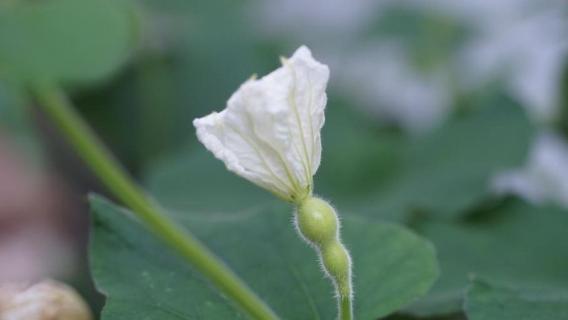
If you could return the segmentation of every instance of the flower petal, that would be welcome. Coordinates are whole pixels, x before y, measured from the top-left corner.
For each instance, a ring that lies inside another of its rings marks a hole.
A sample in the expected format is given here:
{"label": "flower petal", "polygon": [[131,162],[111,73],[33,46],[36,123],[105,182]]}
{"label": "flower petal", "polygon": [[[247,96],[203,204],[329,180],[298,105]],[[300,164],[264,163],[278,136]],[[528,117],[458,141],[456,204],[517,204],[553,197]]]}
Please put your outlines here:
{"label": "flower petal", "polygon": [[244,123],[243,119],[233,117],[227,121],[227,111],[219,113],[213,113],[203,118],[194,120],[194,125],[197,129],[197,134],[198,138],[216,157],[224,162],[227,169],[266,189],[270,190],[282,198],[286,198],[292,192],[293,188],[286,183],[287,179],[286,175],[281,172],[282,166],[276,163],[270,153],[265,150],[264,144],[260,142],[250,133],[251,129]]}
{"label": "flower petal", "polygon": [[307,47],[301,46],[288,62],[287,67],[291,69],[292,76],[294,84],[291,90],[292,107],[295,107],[299,115],[300,121],[297,122],[297,132],[301,133],[306,145],[311,173],[313,176],[319,167],[321,156],[321,130],[324,124],[325,119],[324,112],[327,101],[326,88],[329,77],[329,68],[313,59],[311,53]]}
{"label": "flower petal", "polygon": [[313,175],[318,168],[321,156],[321,143],[320,132],[324,122],[324,110],[326,102],[325,90],[329,76],[328,68],[313,59],[309,50],[305,47],[300,47],[290,59],[283,61],[283,66],[259,80],[251,79],[246,82],[230,97],[225,110],[194,121],[199,140],[218,158],[225,162],[228,169],[288,200],[292,201],[311,192]]}

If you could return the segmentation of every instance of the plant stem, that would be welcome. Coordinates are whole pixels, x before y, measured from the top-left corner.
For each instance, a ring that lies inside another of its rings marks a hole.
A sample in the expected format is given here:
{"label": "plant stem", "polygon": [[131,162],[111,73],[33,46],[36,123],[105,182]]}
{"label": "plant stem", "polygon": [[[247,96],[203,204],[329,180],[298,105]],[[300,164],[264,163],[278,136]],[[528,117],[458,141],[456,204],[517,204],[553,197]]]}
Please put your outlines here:
{"label": "plant stem", "polygon": [[56,85],[48,83],[43,83],[32,88],[33,92],[46,113],[58,127],[75,150],[107,188],[136,214],[146,227],[159,237],[167,244],[172,247],[188,262],[192,265],[215,285],[223,293],[236,303],[254,319],[260,319],[265,320],[278,318],[272,310],[241,280],[218,258],[205,246],[189,232],[177,226],[175,222],[168,218],[156,204],[149,199],[96,137],[90,128],[74,110],[70,101],[63,91]]}
{"label": "plant stem", "polygon": [[323,270],[333,283],[336,293],[339,320],[352,320],[353,316],[352,305],[353,294],[352,293],[352,267],[350,254],[341,241],[340,234],[340,225],[337,213],[333,207],[326,201],[310,195],[297,204],[297,208],[295,216],[295,221],[296,229],[301,237],[316,249]]}
{"label": "plant stem", "polygon": [[346,296],[342,296],[338,299],[340,299],[339,306],[341,320],[352,320],[352,300],[349,296],[345,297]]}

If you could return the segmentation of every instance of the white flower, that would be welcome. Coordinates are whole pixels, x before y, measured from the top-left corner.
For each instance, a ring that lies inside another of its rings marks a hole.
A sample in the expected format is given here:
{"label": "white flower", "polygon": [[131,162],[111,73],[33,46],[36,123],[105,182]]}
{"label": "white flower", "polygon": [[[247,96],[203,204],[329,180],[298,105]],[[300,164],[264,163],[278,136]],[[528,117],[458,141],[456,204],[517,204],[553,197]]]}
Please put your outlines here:
{"label": "white flower", "polygon": [[217,158],[223,161],[229,170],[266,189],[288,201],[299,202],[311,193],[313,186],[313,176],[319,167],[321,155],[321,141],[320,132],[324,122],[324,111],[327,99],[325,91],[329,76],[329,67],[314,60],[309,49],[302,45],[289,60],[282,57],[282,67],[259,79],[248,79],[229,99],[225,110],[194,120],[198,138]]}
{"label": "white flower", "polygon": [[562,206],[568,209],[568,145],[562,137],[550,132],[540,133],[533,145],[528,163],[522,168],[510,170],[499,175],[493,180],[493,188],[499,194],[515,194],[527,200],[536,204],[540,204],[551,202]]}

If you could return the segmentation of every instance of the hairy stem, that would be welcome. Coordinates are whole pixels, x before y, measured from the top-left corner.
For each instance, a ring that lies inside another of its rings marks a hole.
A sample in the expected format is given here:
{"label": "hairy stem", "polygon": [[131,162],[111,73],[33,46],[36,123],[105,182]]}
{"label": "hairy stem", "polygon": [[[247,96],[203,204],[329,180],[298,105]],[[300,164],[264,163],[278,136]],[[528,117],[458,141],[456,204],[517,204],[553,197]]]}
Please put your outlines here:
{"label": "hairy stem", "polygon": [[33,87],[32,92],[45,112],[58,127],[75,150],[107,188],[119,199],[130,208],[148,229],[160,238],[215,285],[219,290],[238,305],[254,319],[278,319],[274,312],[241,280],[218,258],[204,245],[189,232],[181,228],[164,214],[154,201],[150,200],[100,142],[90,128],[74,110],[70,101],[65,94],[58,86],[48,83],[42,83]]}
{"label": "hairy stem", "polygon": [[353,299],[351,277],[352,279],[351,271],[352,267],[350,254],[341,241],[339,220],[335,211],[328,203],[321,199],[310,196],[298,204],[295,223],[298,231],[303,239],[316,248],[322,266],[326,274],[332,281],[336,291],[338,310],[338,318],[341,320],[353,320],[352,301]]}
{"label": "hairy stem", "polygon": [[353,317],[352,312],[352,301],[351,297],[347,296],[348,297],[339,297],[340,301],[339,303],[339,307],[340,319],[343,320],[352,320]]}

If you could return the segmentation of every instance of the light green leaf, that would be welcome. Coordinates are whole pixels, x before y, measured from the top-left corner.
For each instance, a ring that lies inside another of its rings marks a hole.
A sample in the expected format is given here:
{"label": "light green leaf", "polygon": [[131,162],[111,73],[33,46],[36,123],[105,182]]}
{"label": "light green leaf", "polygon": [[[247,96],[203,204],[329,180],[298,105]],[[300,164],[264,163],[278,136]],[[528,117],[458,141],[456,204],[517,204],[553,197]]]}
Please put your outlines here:
{"label": "light green leaf", "polygon": [[[91,202],[94,219],[91,253],[92,271],[98,287],[109,296],[103,313],[103,319],[243,319],[243,315],[235,309],[196,272],[129,217],[129,213],[98,197],[92,197]],[[291,222],[291,207],[272,205],[226,215],[176,215],[176,219],[193,232],[217,253],[264,299],[268,302],[283,319],[334,319],[336,312],[336,306],[329,281],[323,277],[313,250],[299,239]],[[355,310],[358,319],[374,319],[396,311],[427,291],[437,276],[438,270],[433,247],[426,241],[401,227],[373,222],[363,218],[350,217],[343,220],[343,239],[352,253],[355,269],[354,285],[356,297]]]}
{"label": "light green leaf", "polygon": [[568,291],[555,291],[540,289],[514,289],[497,286],[482,280],[477,279],[472,281],[467,293],[465,307],[466,312],[469,320],[551,320],[568,319]]}
{"label": "light green leaf", "polygon": [[134,43],[135,33],[133,8],[121,0],[52,0],[50,1],[21,1],[0,7],[0,75],[25,81],[39,80],[62,81],[89,81],[98,80],[110,74],[124,62]]}

